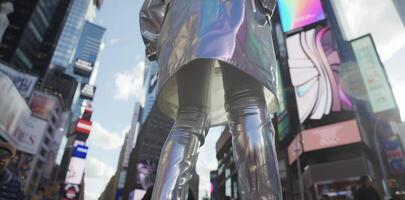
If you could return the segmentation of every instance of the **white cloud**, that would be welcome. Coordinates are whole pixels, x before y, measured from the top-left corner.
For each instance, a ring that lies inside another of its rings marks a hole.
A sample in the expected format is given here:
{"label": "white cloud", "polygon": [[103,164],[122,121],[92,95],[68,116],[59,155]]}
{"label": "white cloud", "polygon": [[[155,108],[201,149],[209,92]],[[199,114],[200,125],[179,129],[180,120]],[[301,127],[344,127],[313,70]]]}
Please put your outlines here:
{"label": "white cloud", "polygon": [[145,62],[141,61],[137,63],[137,65],[131,70],[127,71],[119,72],[114,75],[114,99],[127,101],[129,98],[134,97],[138,99],[139,100],[144,95],[143,89],[142,91],[143,79],[144,72],[145,66]]}
{"label": "white cloud", "polygon": [[114,168],[109,166],[103,162],[94,157],[88,157],[86,160],[86,168],[85,173],[86,171],[85,178],[91,180],[91,179],[102,180],[106,180],[113,175],[115,171]]}
{"label": "white cloud", "polygon": [[85,190],[85,199],[94,200],[98,199],[99,195],[101,194],[108,182],[115,172],[114,168],[97,159],[93,157],[88,157],[86,161],[85,178],[86,189]]}
{"label": "white cloud", "polygon": [[114,149],[119,148],[122,146],[125,135],[125,134],[129,129],[129,127],[124,129],[121,133],[113,133],[109,131],[103,127],[97,122],[93,122],[91,133],[89,139],[89,141],[96,146],[97,146],[104,149]]}

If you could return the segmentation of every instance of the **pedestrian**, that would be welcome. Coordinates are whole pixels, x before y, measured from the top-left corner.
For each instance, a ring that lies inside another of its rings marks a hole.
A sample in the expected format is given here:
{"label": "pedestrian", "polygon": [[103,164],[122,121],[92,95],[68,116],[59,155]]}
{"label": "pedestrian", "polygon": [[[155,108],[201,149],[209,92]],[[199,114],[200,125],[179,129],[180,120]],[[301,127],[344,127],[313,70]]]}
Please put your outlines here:
{"label": "pedestrian", "polygon": [[25,200],[26,196],[22,188],[22,185],[18,177],[14,176],[7,168],[11,160],[16,154],[16,150],[14,146],[9,143],[4,142],[0,142],[0,200]]}
{"label": "pedestrian", "polygon": [[361,176],[360,179],[361,184],[359,188],[357,190],[354,196],[354,200],[379,200],[381,199],[377,191],[374,187],[372,183],[372,179],[369,176],[365,175],[363,176]]}
{"label": "pedestrian", "polygon": [[270,114],[277,111],[277,62],[273,45],[270,18],[275,8],[276,0],[144,0],[140,15],[140,28],[146,48],[146,56],[153,62],[157,62],[159,67],[157,103],[161,111],[175,120],[161,153],[152,200],[184,199],[188,189],[187,183],[195,167],[200,146],[204,144],[205,137],[209,127],[229,124],[232,137],[233,152],[237,169],[241,199],[270,199],[279,200],[283,198],[278,171],[278,163],[275,148],[274,132]]}

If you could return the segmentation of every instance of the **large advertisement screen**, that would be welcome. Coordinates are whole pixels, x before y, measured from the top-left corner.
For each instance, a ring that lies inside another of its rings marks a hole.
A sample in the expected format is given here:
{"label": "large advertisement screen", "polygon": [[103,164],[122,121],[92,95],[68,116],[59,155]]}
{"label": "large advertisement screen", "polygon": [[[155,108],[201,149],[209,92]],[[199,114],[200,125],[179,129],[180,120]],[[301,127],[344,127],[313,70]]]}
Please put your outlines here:
{"label": "large advertisement screen", "polygon": [[157,163],[152,161],[141,161],[139,162],[138,162],[136,170],[137,170],[136,184],[135,188],[140,189],[146,190],[151,186],[153,186],[157,168]]}
{"label": "large advertisement screen", "polygon": [[30,100],[29,105],[32,111],[32,115],[42,119],[47,120],[50,114],[56,107],[60,107],[59,104],[59,100],[54,96],[49,95],[39,91],[34,91],[32,95]]}
{"label": "large advertisement screen", "polygon": [[17,149],[24,152],[35,155],[39,148],[42,139],[46,129],[48,126],[47,122],[45,121],[32,116],[31,116],[27,118],[23,120],[22,120],[19,126],[13,136],[14,136],[15,139],[17,144]]}
{"label": "large advertisement screen", "polygon": [[302,123],[308,119],[315,120],[319,120],[333,112],[337,112],[345,110],[351,110],[352,102],[344,86],[341,75],[341,60],[337,49],[332,31],[327,27],[320,27],[298,33],[287,38],[287,46],[289,58],[288,61],[292,84],[294,88],[300,122]]}
{"label": "large advertisement screen", "polygon": [[73,151],[66,178],[65,183],[76,184],[81,184],[85,168],[86,157],[88,148],[87,146],[79,145],[77,146],[76,146],[74,151]]}
{"label": "large advertisement screen", "polygon": [[405,174],[405,152],[402,145],[399,135],[391,135],[385,137],[380,141],[382,149],[389,171],[392,175]]}
{"label": "large advertisement screen", "polygon": [[282,27],[284,32],[290,32],[296,29],[302,28],[306,26],[320,21],[325,19],[324,11],[320,0],[278,0],[278,6],[282,23]]}
{"label": "large advertisement screen", "polygon": [[396,108],[396,102],[395,102],[391,87],[390,87],[386,76],[381,62],[373,42],[371,35],[367,35],[360,38],[351,41],[351,45],[359,67],[366,89],[371,106],[374,113],[377,113]]}
{"label": "large advertisement screen", "polygon": [[307,152],[340,146],[350,144],[358,143],[362,141],[359,128],[357,124],[356,120],[350,120],[346,121],[311,129],[304,130],[301,134],[297,135],[288,147],[288,152],[289,164],[292,164],[303,152]]}

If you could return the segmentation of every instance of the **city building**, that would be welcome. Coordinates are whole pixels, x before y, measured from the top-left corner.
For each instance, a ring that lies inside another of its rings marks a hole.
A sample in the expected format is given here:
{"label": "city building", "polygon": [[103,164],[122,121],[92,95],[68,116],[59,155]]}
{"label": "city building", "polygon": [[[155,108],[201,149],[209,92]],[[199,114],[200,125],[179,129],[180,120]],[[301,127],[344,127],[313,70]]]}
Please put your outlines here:
{"label": "city building", "polygon": [[[136,169],[140,166],[147,166],[151,169],[156,167],[159,159],[161,150],[173,123],[173,120],[164,115],[158,108],[156,102],[155,104],[157,84],[157,63],[145,60],[146,68],[145,66],[143,87],[145,94],[145,104],[143,108],[139,108],[139,112],[137,120],[133,116],[131,128],[136,123],[138,123],[137,133],[134,135],[135,144],[129,155],[128,169]],[[143,188],[138,179],[138,170],[128,170],[126,176],[125,183],[122,196],[123,200],[128,199],[131,193],[133,194],[135,190],[145,190],[148,188]],[[155,169],[151,171],[157,170]]]}
{"label": "city building", "polygon": [[65,71],[65,73],[74,76],[79,83],[80,94],[79,98],[75,98],[72,109],[73,115],[73,119],[76,119],[81,114],[83,102],[86,99],[91,101],[93,99],[96,88],[95,89],[94,83],[90,83],[91,76],[97,76],[97,74],[93,74],[94,69],[96,66],[96,62],[101,46],[103,36],[105,32],[105,28],[89,22],[85,22],[79,41],[78,45],[74,54],[72,63],[70,65]]}
{"label": "city building", "polygon": [[[374,100],[377,96],[369,95],[367,100],[356,97],[371,88],[362,82],[368,77],[362,74],[367,63],[359,55],[375,56],[379,60],[378,53],[367,35],[358,40],[348,41],[344,39],[341,24],[333,7],[334,2],[327,0],[317,0],[306,6],[311,7],[318,7],[316,11],[305,8],[299,13],[290,12],[298,5],[298,1],[287,3],[283,1],[279,2],[277,13],[274,18],[276,53],[279,60],[286,104],[276,116],[276,128],[280,142],[280,165],[288,174],[281,176],[285,199],[317,199],[323,195],[327,195],[333,198],[344,198],[352,193],[350,188],[359,185],[359,177],[367,174],[377,180],[385,180],[389,177],[385,173],[386,167],[380,154],[385,153],[378,143],[390,144],[384,135],[391,135],[389,131],[383,127],[384,122],[378,122],[377,117],[398,122],[399,116],[397,108],[383,68],[376,63],[372,65],[383,79],[379,84],[382,89],[378,94],[384,94],[384,102],[376,115]],[[365,49],[356,48],[356,43],[360,41],[367,42],[369,52],[357,52]],[[380,194],[387,194],[381,181],[376,182]],[[293,14],[297,14],[292,21],[302,20],[301,23],[290,23],[289,18]],[[318,48],[309,50],[304,44],[314,44]],[[356,72],[347,77],[343,70],[350,70]],[[324,59],[311,56],[311,54],[321,55]],[[288,127],[283,123],[288,117]]]}
{"label": "city building", "polygon": [[229,131],[229,127],[227,125],[219,138],[216,144],[216,155],[218,162],[218,169],[216,170],[216,174],[212,178],[213,190],[210,196],[214,199],[224,199],[227,197],[233,199],[239,199],[237,179],[238,179],[237,171],[235,167],[234,159],[233,155],[231,135]]}
{"label": "city building", "polygon": [[150,113],[154,104],[156,98],[157,88],[158,65],[157,62],[150,62],[149,60],[145,59],[145,63],[144,80],[143,90],[145,91],[145,101],[144,106],[142,111],[142,115],[140,121],[141,124],[143,124]]}
{"label": "city building", "polygon": [[[90,133],[92,122],[90,119],[91,115],[86,114],[86,112],[92,113],[92,103],[96,90],[96,86],[94,85],[97,74],[93,73],[95,70],[97,58],[101,47],[102,40],[105,30],[106,29],[88,21],[86,21],[83,26],[79,40],[70,64],[65,68],[64,73],[73,77],[78,81],[78,86],[71,106],[72,116],[70,119],[70,125],[67,131],[67,142],[60,166],[59,173],[57,179],[60,182],[65,181],[70,167],[74,165],[70,163],[73,158],[74,149],[77,148],[78,142],[85,144],[86,141]],[[73,185],[80,186],[79,188],[83,188],[83,181],[79,183],[73,183]],[[80,130],[85,126],[87,130]]]}
{"label": "city building", "polygon": [[115,174],[108,185],[106,186],[105,191],[109,192],[103,192],[99,198],[100,200],[105,199],[105,200],[114,199],[121,199],[123,193],[125,181],[128,171],[128,167],[130,155],[131,152],[134,147],[134,142],[136,141],[138,126],[138,122],[140,115],[140,103],[136,102],[135,104],[131,122],[131,126],[130,129],[125,136],[124,143],[121,149],[117,166]]}
{"label": "city building", "polygon": [[76,47],[77,47],[80,37],[83,28],[86,20],[92,20],[86,17],[92,8],[96,6],[97,1],[87,0],[71,0],[70,3],[68,13],[66,19],[65,25],[61,34],[54,53],[51,63],[52,65],[67,68],[72,61]]}
{"label": "city building", "polygon": [[60,0],[51,1],[41,0],[26,1],[24,0],[17,0],[13,1],[14,12],[8,15],[9,21],[8,27],[3,36],[0,47],[0,59],[11,64],[20,70],[32,73],[38,76],[42,77],[46,72],[50,63],[57,41],[59,37],[60,31],[63,26],[63,20],[67,10],[68,5],[70,1]]}

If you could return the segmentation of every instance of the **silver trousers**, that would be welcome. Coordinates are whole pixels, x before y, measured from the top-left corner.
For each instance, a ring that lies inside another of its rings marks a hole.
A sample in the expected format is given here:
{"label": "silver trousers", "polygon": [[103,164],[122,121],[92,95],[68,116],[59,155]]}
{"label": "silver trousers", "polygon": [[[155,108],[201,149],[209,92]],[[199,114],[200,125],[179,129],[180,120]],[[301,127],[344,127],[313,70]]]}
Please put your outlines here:
{"label": "silver trousers", "polygon": [[[239,192],[242,200],[281,200],[282,198],[274,140],[274,132],[269,114],[267,110],[263,92],[263,87],[253,78],[238,70],[224,62],[220,62],[225,93],[225,105],[228,116],[233,148],[235,164],[238,171]],[[153,200],[163,200],[186,199],[188,191],[188,182],[195,167],[200,147],[204,142],[208,124],[207,106],[210,71],[214,61],[204,59],[200,59],[192,62],[182,68],[177,75],[177,79],[179,98],[179,105],[178,116],[162,150],[152,197]]]}

